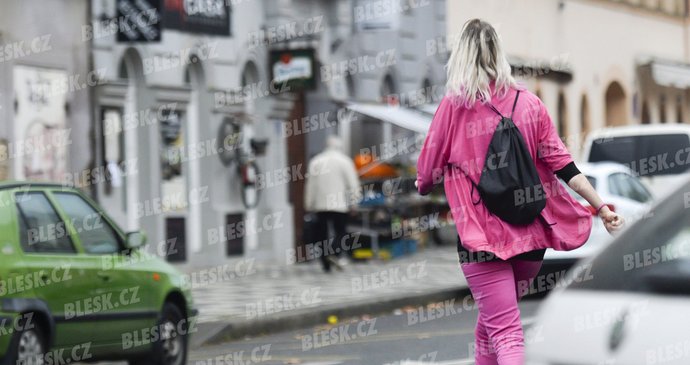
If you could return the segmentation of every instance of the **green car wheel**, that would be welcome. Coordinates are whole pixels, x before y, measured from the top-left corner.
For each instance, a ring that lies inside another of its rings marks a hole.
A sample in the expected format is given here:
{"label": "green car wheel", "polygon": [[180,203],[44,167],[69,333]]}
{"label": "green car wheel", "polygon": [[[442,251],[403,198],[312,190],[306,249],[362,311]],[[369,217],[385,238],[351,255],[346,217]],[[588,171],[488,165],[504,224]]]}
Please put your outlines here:
{"label": "green car wheel", "polygon": [[161,365],[182,365],[186,363],[187,357],[187,324],[185,318],[179,308],[175,305],[171,303],[165,303],[159,320],[157,326],[159,333],[159,339],[153,343],[151,354],[143,358],[135,359],[129,361],[129,365],[142,365],[146,364]]}
{"label": "green car wheel", "polygon": [[5,364],[34,364],[39,365],[44,364],[44,356],[47,351],[46,337],[40,327],[36,326],[30,328],[24,328],[15,332],[12,337],[6,358],[5,359]]}

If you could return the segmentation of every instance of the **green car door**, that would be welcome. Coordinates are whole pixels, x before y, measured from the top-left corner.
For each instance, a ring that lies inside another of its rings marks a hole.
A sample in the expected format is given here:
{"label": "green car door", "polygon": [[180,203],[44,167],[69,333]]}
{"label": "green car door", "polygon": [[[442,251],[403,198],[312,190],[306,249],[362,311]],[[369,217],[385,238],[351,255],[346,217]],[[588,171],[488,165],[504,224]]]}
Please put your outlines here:
{"label": "green car door", "polygon": [[84,305],[81,309],[84,315],[92,317],[99,328],[91,336],[99,345],[101,351],[110,352],[132,352],[146,351],[151,346],[136,346],[135,340],[142,337],[142,333],[147,332],[154,326],[160,309],[152,303],[156,290],[153,274],[145,270],[138,270],[134,257],[139,257],[138,253],[131,253],[125,249],[124,237],[108,217],[81,195],[75,192],[54,190],[51,194],[65,217],[70,223],[70,230],[73,234],[73,240],[83,249],[85,258],[88,263],[87,274],[94,278],[91,293],[91,306]]}
{"label": "green car door", "polygon": [[55,347],[68,347],[80,345],[92,341],[91,334],[95,331],[94,323],[72,316],[71,309],[85,297],[89,295],[93,284],[87,273],[91,264],[89,258],[79,254],[79,250],[67,232],[66,224],[60,217],[45,191],[15,191],[15,208],[19,238],[19,246],[23,253],[22,260],[26,276],[12,283],[14,288],[7,288],[9,294],[18,299],[18,303],[30,303],[30,305],[46,305],[55,322]]}

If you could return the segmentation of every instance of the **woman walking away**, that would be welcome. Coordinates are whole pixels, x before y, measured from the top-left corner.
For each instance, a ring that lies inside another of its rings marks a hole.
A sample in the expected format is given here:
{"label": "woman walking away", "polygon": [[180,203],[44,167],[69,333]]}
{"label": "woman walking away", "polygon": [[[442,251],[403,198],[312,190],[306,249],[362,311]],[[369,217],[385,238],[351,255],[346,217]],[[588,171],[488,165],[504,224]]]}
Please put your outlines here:
{"label": "woman walking away", "polygon": [[447,92],[435,115],[417,163],[417,186],[420,194],[428,194],[434,185],[443,180],[446,194],[458,232],[458,249],[461,267],[479,309],[478,319],[475,331],[475,364],[522,365],[524,360],[524,339],[519,315],[518,302],[540,269],[545,249],[570,250],[580,247],[590,237],[592,214],[568,194],[557,178],[561,179],[594,207],[610,233],[622,227],[623,219],[608,208],[578,168],[557,133],[545,107],[538,97],[516,84],[494,27],[484,21],[476,19],[467,22],[447,64]]}

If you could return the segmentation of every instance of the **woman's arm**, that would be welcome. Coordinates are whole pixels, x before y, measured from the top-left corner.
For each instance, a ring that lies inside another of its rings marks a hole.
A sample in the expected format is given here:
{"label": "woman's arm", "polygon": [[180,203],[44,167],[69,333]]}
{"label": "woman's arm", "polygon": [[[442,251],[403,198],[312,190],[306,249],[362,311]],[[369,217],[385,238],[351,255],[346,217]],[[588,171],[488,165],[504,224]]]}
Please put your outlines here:
{"label": "woman's arm", "polygon": [[539,110],[540,130],[538,150],[538,157],[556,174],[591,205],[594,209],[598,209],[597,214],[604,222],[604,226],[609,233],[619,230],[623,225],[624,222],[622,217],[609,209],[594,188],[585,175],[580,172],[575,165],[569,151],[559,136],[546,108],[540,99],[538,106]]}
{"label": "woman's arm", "polygon": [[609,209],[604,203],[585,175],[579,172],[574,163],[572,157],[557,132],[545,106],[539,100],[539,105],[540,113],[539,118],[541,123],[538,150],[539,158],[543,161],[576,192],[581,196],[593,207],[598,210],[597,214],[603,220],[605,227],[609,233],[611,233],[621,228],[624,222],[622,217]]}
{"label": "woman's arm", "polygon": [[419,155],[417,163],[417,179],[415,183],[420,194],[425,195],[431,191],[434,185],[441,182],[450,154],[450,143],[448,133],[449,124],[452,117],[452,104],[445,97],[441,102],[434,116],[429,130]]}
{"label": "woman's arm", "polygon": [[567,185],[570,187],[588,202],[593,207],[598,210],[598,216],[603,220],[605,227],[610,234],[622,227],[624,222],[623,218],[616,213],[612,211],[605,205],[603,201],[589,181],[586,176],[580,173],[569,180]]}

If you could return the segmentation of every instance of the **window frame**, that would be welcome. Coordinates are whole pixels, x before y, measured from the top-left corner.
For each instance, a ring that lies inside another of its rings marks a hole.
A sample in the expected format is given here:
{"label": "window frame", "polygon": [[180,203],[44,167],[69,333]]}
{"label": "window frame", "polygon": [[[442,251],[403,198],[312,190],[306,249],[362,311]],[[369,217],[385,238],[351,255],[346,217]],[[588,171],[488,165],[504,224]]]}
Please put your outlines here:
{"label": "window frame", "polygon": [[[81,254],[80,250],[81,246],[76,244],[72,235],[71,229],[65,220],[60,209],[51,198],[47,191],[43,190],[16,190],[13,192],[14,200],[14,205],[15,215],[17,222],[17,239],[18,245],[23,254],[28,255],[71,255],[75,256]],[[66,231],[66,236],[69,241],[72,251],[68,252],[63,251],[59,252],[27,251],[22,243],[22,234],[20,226],[21,225],[20,220],[25,220],[26,217],[18,205],[18,196],[22,196],[31,195],[31,194],[42,195],[45,199],[52,210],[60,222],[64,224]]]}
{"label": "window frame", "polygon": [[653,198],[652,194],[649,191],[644,185],[644,184],[632,175],[625,173],[627,179],[630,186],[632,186],[634,191],[637,188],[633,187],[636,186],[640,188],[646,195],[646,199],[643,201],[638,200],[633,198],[628,198],[630,199],[637,202],[642,203],[649,203]]}
{"label": "window frame", "polygon": [[618,197],[626,198],[622,193],[619,184],[618,176],[624,173],[620,172],[613,172],[607,176],[607,187],[608,193]]}
{"label": "window frame", "polygon": [[69,218],[67,213],[63,210],[61,206],[57,201],[56,194],[69,194],[77,196],[84,201],[87,205],[101,216],[103,223],[108,225],[112,230],[114,232],[117,239],[118,247],[118,251],[109,253],[96,253],[88,252],[85,247],[77,230],[70,224],[68,228],[71,236],[73,237],[73,242],[77,242],[83,254],[91,256],[97,256],[121,254],[127,249],[125,243],[125,237],[119,226],[113,223],[112,221],[103,210],[99,209],[89,199],[79,192],[67,190],[51,190],[50,192],[51,198],[56,200],[55,205],[59,206],[59,212],[63,220]]}
{"label": "window frame", "polygon": [[[634,176],[628,173],[618,171],[620,172],[614,172],[608,175],[607,180],[609,193],[618,197],[630,200],[641,204],[648,203],[652,198],[651,194],[642,183],[637,180]],[[624,194],[625,190],[619,189],[619,184],[614,184],[614,176],[620,184],[627,184],[631,190],[636,189],[631,185],[636,184],[643,189],[647,196],[647,198],[645,201],[641,201],[630,196]],[[615,191],[611,188],[615,186]]]}

